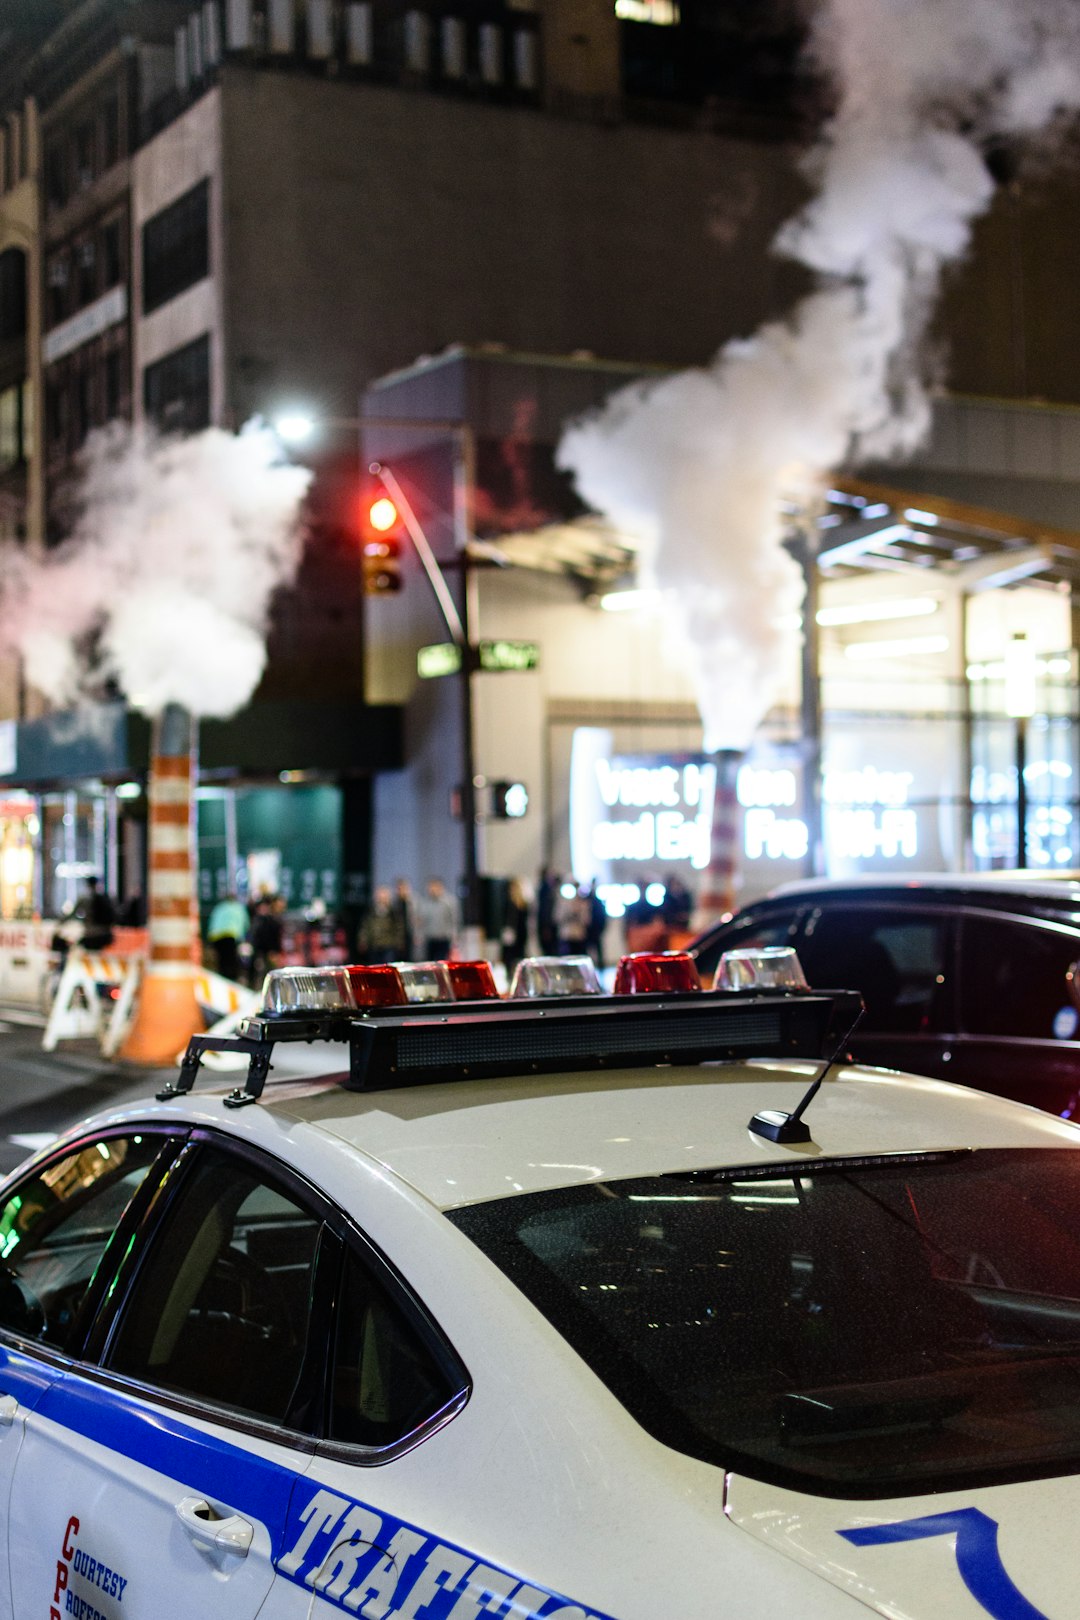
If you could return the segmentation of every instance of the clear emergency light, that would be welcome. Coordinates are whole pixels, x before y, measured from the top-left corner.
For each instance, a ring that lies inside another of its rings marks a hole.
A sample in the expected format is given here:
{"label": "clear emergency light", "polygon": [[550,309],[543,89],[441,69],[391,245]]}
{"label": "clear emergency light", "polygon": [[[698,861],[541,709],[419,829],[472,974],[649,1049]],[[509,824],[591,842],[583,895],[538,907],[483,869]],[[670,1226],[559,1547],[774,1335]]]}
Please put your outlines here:
{"label": "clear emergency light", "polygon": [[797,952],[791,947],[759,947],[737,949],[726,952],[721,956],[714,979],[714,988],[732,990],[771,989],[806,990],[808,986]]}
{"label": "clear emergency light", "polygon": [[348,969],[342,967],[318,968],[291,967],[270,971],[264,982],[261,1012],[270,1017],[300,1014],[340,1014],[355,1011],[357,1004],[354,997]]}
{"label": "clear emergency light", "polygon": [[455,998],[448,964],[445,960],[413,963],[402,962],[394,964],[404,986],[406,1001],[411,1004],[423,1004],[433,1002],[453,1002]]}
{"label": "clear emergency light", "polygon": [[588,955],[564,956],[540,956],[524,959],[517,964],[509,990],[510,999],[528,999],[602,994],[602,989],[594,963]]}

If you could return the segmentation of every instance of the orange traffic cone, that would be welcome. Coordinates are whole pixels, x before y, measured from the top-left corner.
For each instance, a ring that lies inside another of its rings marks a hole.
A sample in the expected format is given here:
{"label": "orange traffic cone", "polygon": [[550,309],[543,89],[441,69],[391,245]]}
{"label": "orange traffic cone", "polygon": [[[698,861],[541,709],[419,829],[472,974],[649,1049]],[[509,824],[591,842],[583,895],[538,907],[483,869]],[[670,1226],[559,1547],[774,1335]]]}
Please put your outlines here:
{"label": "orange traffic cone", "polygon": [[195,995],[195,972],[198,937],[195,901],[195,855],[194,790],[197,771],[197,732],[195,718],[179,705],[169,704],[155,720],[149,787],[149,883],[148,906],[149,948],[134,1021],[120,1051],[123,1059],[154,1066],[172,1063],[189,1038],[206,1026]]}

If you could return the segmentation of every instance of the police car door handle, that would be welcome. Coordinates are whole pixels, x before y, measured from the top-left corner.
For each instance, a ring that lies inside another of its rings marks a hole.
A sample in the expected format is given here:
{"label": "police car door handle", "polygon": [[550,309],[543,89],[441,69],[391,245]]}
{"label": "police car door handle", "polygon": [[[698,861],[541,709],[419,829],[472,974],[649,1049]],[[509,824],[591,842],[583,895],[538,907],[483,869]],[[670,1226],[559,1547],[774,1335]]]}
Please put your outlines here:
{"label": "police car door handle", "polygon": [[253,1526],[237,1514],[220,1516],[204,1498],[185,1497],[176,1504],[176,1514],[192,1539],[216,1550],[243,1556],[249,1551],[253,1535]]}
{"label": "police car door handle", "polygon": [[16,1397],[8,1394],[0,1395],[0,1426],[12,1426],[18,1411],[18,1401]]}

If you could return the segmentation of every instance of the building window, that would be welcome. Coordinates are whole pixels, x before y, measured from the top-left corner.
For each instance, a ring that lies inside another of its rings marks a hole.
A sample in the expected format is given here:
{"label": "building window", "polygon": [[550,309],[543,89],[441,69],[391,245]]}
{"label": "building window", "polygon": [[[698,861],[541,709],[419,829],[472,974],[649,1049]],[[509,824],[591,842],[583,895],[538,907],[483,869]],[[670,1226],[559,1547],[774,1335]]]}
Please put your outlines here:
{"label": "building window", "polygon": [[70,278],[70,262],[68,253],[64,250],[49,261],[46,278],[48,307],[47,324],[51,327],[61,323],[68,315],[68,290]]}
{"label": "building window", "polygon": [[123,384],[123,354],[118,348],[107,353],[105,360],[105,413],[107,421],[113,421],[121,415],[124,389]]}
{"label": "building window", "polygon": [[95,246],[93,239],[88,237],[80,243],[76,251],[76,260],[78,268],[78,307],[82,307],[94,301],[97,295],[97,268]]}
{"label": "building window", "polygon": [[68,399],[66,390],[62,381],[58,380],[47,385],[46,396],[46,430],[49,443],[54,446],[60,446],[66,437],[68,409]]}
{"label": "building window", "polygon": [[123,273],[121,234],[120,220],[114,220],[105,226],[102,232],[102,255],[104,270],[104,290],[110,289],[121,281]]}
{"label": "building window", "polygon": [[118,97],[114,96],[105,104],[102,114],[102,126],[105,169],[111,168],[120,158],[120,109]]}
{"label": "building window", "polygon": [[208,334],[175,351],[145,369],[143,377],[144,406],[147,417],[165,432],[196,432],[208,426],[210,421],[210,340]]}
{"label": "building window", "polygon": [[68,197],[68,188],[66,154],[63,145],[58,142],[47,149],[45,164],[47,201],[50,208],[57,209],[63,207]]}
{"label": "building window", "polygon": [[26,331],[26,257],[22,250],[14,248],[0,254],[0,342],[8,342],[22,337]]}
{"label": "building window", "polygon": [[0,472],[6,471],[19,464],[22,458],[23,443],[22,418],[23,384],[16,384],[0,392]]}
{"label": "building window", "polygon": [[77,373],[75,394],[76,414],[75,430],[77,443],[81,445],[94,425],[93,398],[93,373],[88,363]]}
{"label": "building window", "polygon": [[209,182],[204,180],[145,224],[142,231],[143,275],[143,313],[148,314],[209,274]]}
{"label": "building window", "polygon": [[78,189],[83,189],[89,186],[95,177],[95,132],[93,123],[83,124],[77,131],[75,138],[75,159],[76,181]]}

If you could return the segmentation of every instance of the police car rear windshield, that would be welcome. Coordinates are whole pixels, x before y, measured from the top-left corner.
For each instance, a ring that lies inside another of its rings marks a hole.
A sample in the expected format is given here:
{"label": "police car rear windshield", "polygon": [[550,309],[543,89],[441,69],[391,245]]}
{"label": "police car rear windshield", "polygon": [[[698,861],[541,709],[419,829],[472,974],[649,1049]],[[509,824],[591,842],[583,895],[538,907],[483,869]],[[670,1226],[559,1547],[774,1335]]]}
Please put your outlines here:
{"label": "police car rear windshield", "polygon": [[826,1161],[795,1169],[769,1166],[610,1182],[516,1197],[457,1210],[450,1217],[512,1278],[648,1431],[667,1445],[719,1466],[823,1495],[877,1497],[1049,1475],[1080,1467],[1080,1154],[1061,1150],[981,1150]]}

